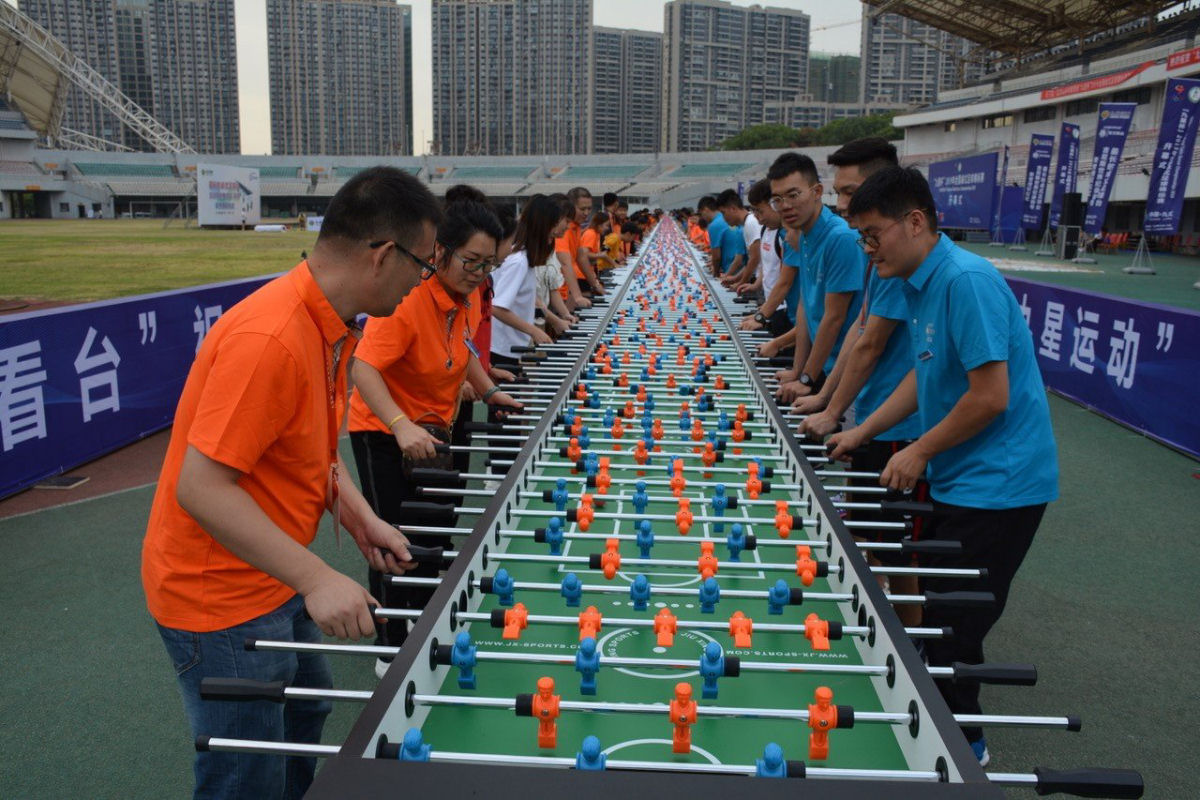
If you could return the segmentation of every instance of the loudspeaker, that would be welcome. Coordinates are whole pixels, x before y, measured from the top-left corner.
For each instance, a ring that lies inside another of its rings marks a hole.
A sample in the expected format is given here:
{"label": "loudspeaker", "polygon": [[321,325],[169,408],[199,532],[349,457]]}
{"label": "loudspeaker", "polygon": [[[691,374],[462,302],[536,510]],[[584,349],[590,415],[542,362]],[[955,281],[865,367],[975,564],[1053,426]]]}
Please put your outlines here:
{"label": "loudspeaker", "polygon": [[1069,260],[1075,258],[1078,253],[1079,238],[1083,219],[1084,208],[1081,194],[1077,192],[1064,193],[1058,232],[1058,255],[1060,259]]}

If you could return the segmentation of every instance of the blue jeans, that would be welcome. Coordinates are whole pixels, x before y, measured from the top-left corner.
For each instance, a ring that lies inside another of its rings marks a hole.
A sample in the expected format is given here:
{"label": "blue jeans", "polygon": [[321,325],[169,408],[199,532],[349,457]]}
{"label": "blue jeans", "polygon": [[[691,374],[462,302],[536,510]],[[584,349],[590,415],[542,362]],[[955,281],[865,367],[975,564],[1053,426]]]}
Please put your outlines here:
{"label": "blue jeans", "polygon": [[[200,681],[206,677],[234,677],[265,681],[281,681],[292,687],[332,688],[332,672],[325,655],[316,654],[244,650],[246,638],[318,643],[323,638],[316,624],[305,615],[303,599],[299,594],[274,611],[228,629],[199,633],[157,626],[174,666],[193,737],[204,735],[216,737],[319,744],[324,721],[331,709],[330,701],[209,701],[200,698]],[[194,764],[195,798],[288,798],[300,798],[312,783],[316,759],[273,755],[207,752],[197,753]]]}

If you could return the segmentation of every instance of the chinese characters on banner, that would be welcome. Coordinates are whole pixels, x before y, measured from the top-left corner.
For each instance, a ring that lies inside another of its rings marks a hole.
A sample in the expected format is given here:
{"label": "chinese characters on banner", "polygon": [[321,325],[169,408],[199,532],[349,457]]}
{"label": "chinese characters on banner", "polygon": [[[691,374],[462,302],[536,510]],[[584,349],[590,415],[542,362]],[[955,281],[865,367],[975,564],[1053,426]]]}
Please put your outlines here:
{"label": "chinese characters on banner", "polygon": [[1063,205],[1064,195],[1077,191],[1077,183],[1080,143],[1080,129],[1078,125],[1064,122],[1060,134],[1059,153],[1049,217],[1049,226],[1054,229],[1058,226]]}
{"label": "chinese characters on banner", "polygon": [[1030,327],[1038,363],[1047,387],[1123,424],[1196,457],[1200,457],[1200,418],[1182,398],[1200,397],[1200,313],[1006,277]]}
{"label": "chinese characters on banner", "polygon": [[169,425],[185,380],[202,339],[223,312],[270,279],[256,278],[177,291],[7,316],[0,323],[0,498],[112,451]]}
{"label": "chinese characters on banner", "polygon": [[986,230],[993,224],[998,153],[994,152],[981,155],[932,163],[929,167],[929,181],[937,210],[939,227],[950,228]]}
{"label": "chinese characters on banner", "polygon": [[1022,226],[1026,229],[1037,229],[1041,227],[1043,204],[1053,155],[1054,137],[1048,135],[1034,134],[1031,138],[1024,192],[1024,206],[1021,219]]}
{"label": "chinese characters on banner", "polygon": [[1133,115],[1136,108],[1136,103],[1101,103],[1099,107],[1097,129],[1092,163],[1090,188],[1083,228],[1090,234],[1098,234],[1103,226],[1113,185]]}
{"label": "chinese characters on banner", "polygon": [[1163,113],[1147,201],[1144,229],[1147,234],[1172,234],[1178,232],[1200,114],[1200,80],[1175,78],[1168,80]]}

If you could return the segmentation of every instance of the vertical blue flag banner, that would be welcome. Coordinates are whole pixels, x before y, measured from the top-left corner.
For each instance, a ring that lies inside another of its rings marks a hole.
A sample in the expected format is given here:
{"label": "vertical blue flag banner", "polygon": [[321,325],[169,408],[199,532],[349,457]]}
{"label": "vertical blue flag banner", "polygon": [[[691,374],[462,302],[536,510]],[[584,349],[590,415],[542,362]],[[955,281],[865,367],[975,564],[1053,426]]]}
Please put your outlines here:
{"label": "vertical blue flag banner", "polygon": [[1084,221],[1084,230],[1093,235],[1100,232],[1106,218],[1107,208],[1113,185],[1133,115],[1136,108],[1136,103],[1101,103],[1099,107],[1098,120],[1092,164],[1089,196]]}
{"label": "vertical blue flag banner", "polygon": [[1006,276],[1031,330],[1038,363],[1047,387],[1105,416],[1200,460],[1200,417],[1191,404],[1178,399],[1200,397],[1200,312],[1039,283]]}
{"label": "vertical blue flag banner", "polygon": [[986,230],[993,224],[998,153],[993,152],[982,155],[931,163],[929,167],[929,180],[937,210],[939,227]]}
{"label": "vertical blue flag banner", "polygon": [[1059,143],[1059,153],[1049,217],[1049,226],[1057,229],[1062,211],[1064,194],[1076,192],[1080,146],[1080,129],[1078,125],[1063,122]]}
{"label": "vertical blue flag banner", "polygon": [[206,333],[221,314],[275,276],[266,276],[167,292],[0,317],[0,498],[99,457],[170,425],[190,367]]}
{"label": "vertical blue flag banner", "polygon": [[1150,234],[1173,234],[1178,232],[1179,225],[1200,115],[1200,80],[1173,78],[1168,81],[1159,138],[1155,152],[1155,161],[1151,177],[1143,232]]}
{"label": "vertical blue flag banner", "polygon": [[1034,134],[1031,139],[1024,191],[1024,208],[1022,214],[1022,226],[1026,229],[1036,229],[1040,227],[1042,219],[1042,209],[1053,156],[1054,138],[1049,135]]}

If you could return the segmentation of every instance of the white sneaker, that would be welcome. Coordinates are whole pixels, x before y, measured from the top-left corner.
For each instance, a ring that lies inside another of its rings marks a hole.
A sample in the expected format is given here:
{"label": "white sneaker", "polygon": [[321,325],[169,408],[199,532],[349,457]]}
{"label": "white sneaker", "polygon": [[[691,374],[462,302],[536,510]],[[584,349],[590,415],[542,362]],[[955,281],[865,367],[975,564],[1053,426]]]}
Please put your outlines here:
{"label": "white sneaker", "polygon": [[381,658],[377,658],[375,665],[375,673],[378,679],[382,679],[392,663]]}

